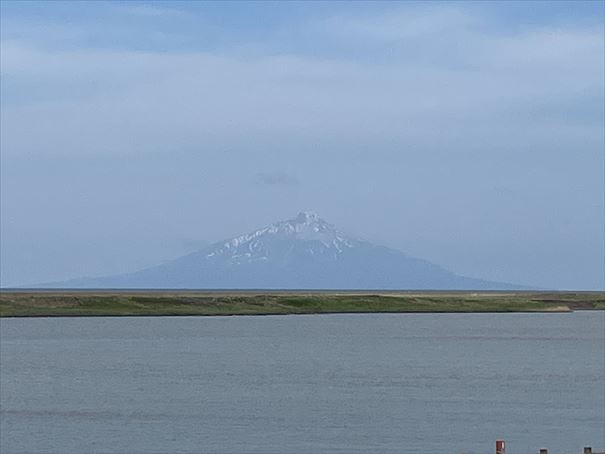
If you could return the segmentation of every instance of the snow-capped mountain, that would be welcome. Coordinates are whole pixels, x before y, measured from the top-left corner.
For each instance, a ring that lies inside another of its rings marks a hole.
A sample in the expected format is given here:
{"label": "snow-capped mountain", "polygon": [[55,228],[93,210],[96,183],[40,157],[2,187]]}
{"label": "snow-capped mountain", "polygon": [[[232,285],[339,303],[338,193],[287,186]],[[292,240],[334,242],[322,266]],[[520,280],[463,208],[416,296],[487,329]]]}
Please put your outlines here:
{"label": "snow-capped mountain", "polygon": [[214,246],[206,257],[215,260],[225,259],[234,264],[251,263],[257,261],[263,261],[279,258],[283,258],[293,251],[314,256],[335,259],[345,250],[357,246],[359,241],[348,237],[344,234],[312,212],[301,212],[296,218],[275,223],[250,233],[232,239]]}
{"label": "snow-capped mountain", "polygon": [[509,284],[490,282],[456,275],[435,264],[409,256],[399,251],[375,245],[363,240],[347,235],[312,212],[302,212],[295,218],[275,223],[247,234],[213,244],[205,248],[163,264],[134,273],[98,278],[86,278],[50,285],[54,287],[92,288],[179,288],[202,289],[511,289],[516,287]]}

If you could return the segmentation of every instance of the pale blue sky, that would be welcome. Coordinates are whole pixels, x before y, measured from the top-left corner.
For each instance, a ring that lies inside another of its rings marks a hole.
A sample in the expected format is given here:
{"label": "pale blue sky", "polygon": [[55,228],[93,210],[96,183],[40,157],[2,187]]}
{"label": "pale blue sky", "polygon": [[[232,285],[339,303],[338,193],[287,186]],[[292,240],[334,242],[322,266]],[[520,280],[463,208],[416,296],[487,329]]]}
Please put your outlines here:
{"label": "pale blue sky", "polygon": [[212,242],[312,209],[344,230],[432,261],[469,276],[549,288],[604,289],[604,2],[382,2],[221,2],[51,2],[1,2],[1,284],[9,286],[130,271],[166,260]]}

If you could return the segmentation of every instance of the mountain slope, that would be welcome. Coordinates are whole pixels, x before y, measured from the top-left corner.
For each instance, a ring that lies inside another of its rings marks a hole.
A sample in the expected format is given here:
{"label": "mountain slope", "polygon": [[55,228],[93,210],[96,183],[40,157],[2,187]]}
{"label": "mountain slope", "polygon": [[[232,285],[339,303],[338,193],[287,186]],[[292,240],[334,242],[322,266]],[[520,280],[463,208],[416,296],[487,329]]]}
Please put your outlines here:
{"label": "mountain slope", "polygon": [[295,218],[273,224],[248,234],[224,241],[166,263],[134,273],[98,278],[87,278],[49,285],[44,287],[89,288],[179,288],[202,289],[460,289],[512,289],[517,287],[509,284],[490,282],[456,275],[439,266],[423,260],[410,257],[401,252],[348,236],[313,213],[303,212]]}

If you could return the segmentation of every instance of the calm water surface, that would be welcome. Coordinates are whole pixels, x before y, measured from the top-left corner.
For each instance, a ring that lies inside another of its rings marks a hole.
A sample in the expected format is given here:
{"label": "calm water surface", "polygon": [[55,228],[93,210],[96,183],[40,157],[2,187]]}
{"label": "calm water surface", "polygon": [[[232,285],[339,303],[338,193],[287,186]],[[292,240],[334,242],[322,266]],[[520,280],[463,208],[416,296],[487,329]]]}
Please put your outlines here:
{"label": "calm water surface", "polygon": [[584,445],[605,448],[605,312],[581,312],[566,314],[458,314],[278,316],[267,317],[97,318],[1,319],[0,453],[287,453],[493,453],[495,438],[507,439],[507,454],[532,454],[545,445],[551,453],[579,453]]}

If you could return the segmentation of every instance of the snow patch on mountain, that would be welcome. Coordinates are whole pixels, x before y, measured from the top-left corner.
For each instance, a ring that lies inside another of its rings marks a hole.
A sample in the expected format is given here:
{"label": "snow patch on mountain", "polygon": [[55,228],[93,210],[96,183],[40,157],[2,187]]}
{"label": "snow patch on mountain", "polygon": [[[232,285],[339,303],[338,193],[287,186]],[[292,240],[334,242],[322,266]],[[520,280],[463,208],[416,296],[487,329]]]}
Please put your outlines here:
{"label": "snow patch on mountain", "polygon": [[295,218],[274,223],[250,233],[236,237],[216,245],[207,252],[206,257],[211,258],[230,258],[232,262],[238,263],[268,260],[269,256],[276,248],[276,244],[282,243],[286,244],[292,240],[301,240],[305,247],[297,252],[305,254],[328,256],[334,257],[346,250],[359,245],[362,241],[347,236],[313,212],[301,212]]}

